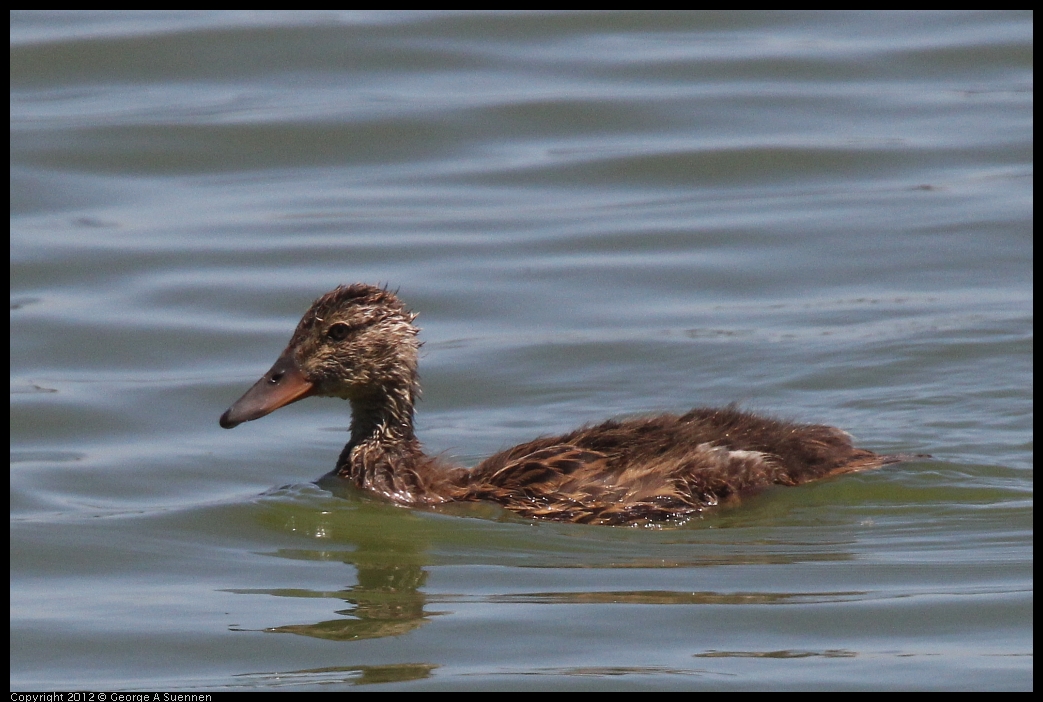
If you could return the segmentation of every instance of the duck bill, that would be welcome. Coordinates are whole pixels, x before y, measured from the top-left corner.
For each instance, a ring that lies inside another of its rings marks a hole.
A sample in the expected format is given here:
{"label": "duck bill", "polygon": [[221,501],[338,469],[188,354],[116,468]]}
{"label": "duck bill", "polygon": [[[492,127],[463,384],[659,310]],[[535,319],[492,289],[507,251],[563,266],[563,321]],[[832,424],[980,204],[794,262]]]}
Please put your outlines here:
{"label": "duck bill", "polygon": [[221,416],[220,424],[223,428],[230,429],[244,422],[260,418],[282,407],[314,394],[315,385],[306,378],[296,361],[290,356],[280,357],[268,372]]}

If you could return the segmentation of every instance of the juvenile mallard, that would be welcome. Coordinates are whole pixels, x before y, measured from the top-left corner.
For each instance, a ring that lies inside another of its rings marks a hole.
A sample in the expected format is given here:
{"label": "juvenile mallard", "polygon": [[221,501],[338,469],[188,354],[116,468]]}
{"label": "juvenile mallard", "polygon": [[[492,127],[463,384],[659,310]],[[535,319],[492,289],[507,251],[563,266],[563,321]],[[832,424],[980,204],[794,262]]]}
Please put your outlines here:
{"label": "juvenile mallard", "polygon": [[352,403],[351,436],[337,463],[336,474],[397,504],[419,506],[458,501],[488,500],[527,517],[596,524],[631,524],[680,519],[774,484],[793,485],[837,475],[871,469],[910,458],[902,455],[879,455],[853,446],[847,433],[829,426],[796,424],[759,417],[732,407],[715,409],[696,408],[684,414],[606,422],[561,436],[540,438],[496,454],[469,470],[426,455],[414,433],[414,407],[419,395],[416,316],[389,290],[363,284],[341,286],[319,298],[303,316],[285,350],[269,371],[221,416],[220,425],[229,429],[308,396],[337,396]]}

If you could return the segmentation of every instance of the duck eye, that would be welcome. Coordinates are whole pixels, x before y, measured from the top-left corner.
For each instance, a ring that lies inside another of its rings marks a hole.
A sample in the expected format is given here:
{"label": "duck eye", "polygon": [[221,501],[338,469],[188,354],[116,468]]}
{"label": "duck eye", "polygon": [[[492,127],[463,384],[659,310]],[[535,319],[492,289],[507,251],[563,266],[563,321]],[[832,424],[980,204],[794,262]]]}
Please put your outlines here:
{"label": "duck eye", "polygon": [[328,337],[334,341],[340,342],[347,338],[352,328],[346,323],[339,322],[332,325],[327,332]]}

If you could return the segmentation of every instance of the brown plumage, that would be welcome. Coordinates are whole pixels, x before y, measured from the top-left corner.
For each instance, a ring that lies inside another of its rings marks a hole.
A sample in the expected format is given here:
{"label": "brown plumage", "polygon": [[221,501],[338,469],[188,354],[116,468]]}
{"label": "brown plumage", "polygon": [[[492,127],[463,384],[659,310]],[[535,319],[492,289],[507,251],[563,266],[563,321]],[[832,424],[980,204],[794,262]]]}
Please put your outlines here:
{"label": "brown plumage", "polygon": [[220,425],[228,429],[310,395],[347,398],[352,408],[351,436],[338,461],[336,472],[356,485],[401,505],[430,506],[449,502],[488,500],[527,517],[598,524],[633,524],[680,519],[774,484],[791,485],[898,462],[910,456],[880,455],[853,446],[846,432],[827,426],[794,424],[756,416],[734,408],[694,409],[685,414],[607,422],[560,436],[537,439],[494,455],[470,470],[425,455],[414,433],[414,407],[420,393],[417,370],[419,344],[413,313],[389,290],[356,283],[340,287],[319,298],[304,315],[284,352],[265,376],[222,415]]}

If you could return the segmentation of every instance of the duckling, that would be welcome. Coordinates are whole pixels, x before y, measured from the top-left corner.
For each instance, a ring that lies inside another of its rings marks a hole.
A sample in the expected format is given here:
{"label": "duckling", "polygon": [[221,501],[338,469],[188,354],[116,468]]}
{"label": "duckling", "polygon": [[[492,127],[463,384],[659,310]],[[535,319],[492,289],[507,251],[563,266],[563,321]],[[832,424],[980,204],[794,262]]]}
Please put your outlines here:
{"label": "duckling", "polygon": [[220,426],[229,429],[310,396],[341,397],[351,405],[350,439],[340,455],[334,472],[359,488],[404,506],[434,506],[452,502],[491,501],[527,518],[594,524],[631,525],[684,520],[714,505],[730,503],[772,485],[793,485],[870,469],[914,458],[908,455],[880,455],[853,446],[849,434],[830,426],[797,424],[757,416],[731,406],[719,409],[697,408],[683,414],[608,421],[560,436],[542,438],[499,452],[470,470],[425,454],[414,430],[414,407],[420,395],[416,317],[391,290],[365,284],[341,286],[317,299],[303,316],[288,345],[270,370],[220,417]]}

